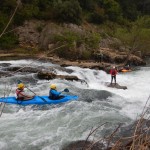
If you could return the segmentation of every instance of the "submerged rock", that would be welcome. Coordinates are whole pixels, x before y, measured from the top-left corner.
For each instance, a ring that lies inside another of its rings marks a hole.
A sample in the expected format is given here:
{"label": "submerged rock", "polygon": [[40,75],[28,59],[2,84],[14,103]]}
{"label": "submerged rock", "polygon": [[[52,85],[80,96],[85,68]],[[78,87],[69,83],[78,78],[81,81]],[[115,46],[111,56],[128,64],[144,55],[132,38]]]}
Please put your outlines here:
{"label": "submerged rock", "polygon": [[8,63],[2,63],[1,62],[0,67],[8,67],[12,64]]}
{"label": "submerged rock", "polygon": [[39,73],[38,71],[37,77],[40,79],[44,79],[49,80],[58,78],[63,79],[69,80],[73,81],[73,80],[77,81],[81,81],[77,76],[73,76],[63,75],[58,75],[54,73],[50,72],[44,72],[40,71]]}
{"label": "submerged rock", "polygon": [[94,142],[82,140],[83,141],[76,141],[72,142],[67,145],[66,145],[61,149],[64,150],[84,150],[90,148],[90,150],[102,150],[104,147],[105,146],[101,143],[97,142],[97,143],[93,145]]}
{"label": "submerged rock", "polygon": [[103,101],[107,101],[108,96],[109,97],[112,97],[112,93],[108,91],[102,90],[87,89],[81,89],[83,90],[79,90],[77,91],[78,95],[79,96],[81,101],[85,101],[90,103],[91,102],[96,101],[94,100]]}
{"label": "submerged rock", "polygon": [[0,71],[0,78],[5,77],[12,76],[12,74],[8,73],[10,72],[4,71]]}
{"label": "submerged rock", "polygon": [[120,149],[116,149],[116,150],[120,150],[121,148],[124,149],[131,149],[132,144],[134,143],[134,148],[138,150],[142,150],[142,146],[144,150],[149,150],[150,146],[150,141],[149,143],[150,135],[150,130],[149,132],[150,124],[150,120],[144,119],[145,118],[140,118],[140,120],[138,120],[128,125],[124,126],[121,127],[119,131],[115,137],[112,142],[115,143],[117,143],[118,140],[120,140]]}
{"label": "submerged rock", "polygon": [[39,71],[39,68],[27,67],[20,67],[16,66],[14,67],[10,67],[3,69],[7,71],[18,72],[26,72],[35,73]]}

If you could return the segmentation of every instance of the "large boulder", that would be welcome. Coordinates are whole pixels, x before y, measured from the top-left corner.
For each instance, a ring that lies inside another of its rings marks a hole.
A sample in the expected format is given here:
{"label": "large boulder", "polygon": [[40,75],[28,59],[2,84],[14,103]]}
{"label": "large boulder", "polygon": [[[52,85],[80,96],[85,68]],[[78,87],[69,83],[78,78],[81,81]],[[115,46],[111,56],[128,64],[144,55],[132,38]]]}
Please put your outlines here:
{"label": "large boulder", "polygon": [[2,63],[1,62],[0,67],[8,67],[12,64],[8,63]]}
{"label": "large boulder", "polygon": [[124,89],[124,90],[128,88],[126,86],[122,86],[117,83],[116,84],[114,83],[110,84],[112,83],[107,82],[104,84],[108,87],[119,89]]}
{"label": "large boulder", "polygon": [[[127,58],[127,53],[123,52],[119,52],[119,51],[108,48],[100,48],[98,51],[93,54],[95,60],[101,62],[106,62],[118,64],[122,63],[126,63],[125,62]],[[146,62],[142,59],[139,57],[132,54],[131,54],[128,59],[127,63],[130,64],[137,66],[142,65],[146,65]]]}
{"label": "large boulder", "polygon": [[40,71],[39,73],[38,71],[37,77],[40,79],[44,79],[49,80],[56,79],[56,78],[68,80],[73,81],[73,80],[77,81],[81,81],[77,76],[73,76],[63,75],[58,75],[54,73],[50,72],[46,72]]}

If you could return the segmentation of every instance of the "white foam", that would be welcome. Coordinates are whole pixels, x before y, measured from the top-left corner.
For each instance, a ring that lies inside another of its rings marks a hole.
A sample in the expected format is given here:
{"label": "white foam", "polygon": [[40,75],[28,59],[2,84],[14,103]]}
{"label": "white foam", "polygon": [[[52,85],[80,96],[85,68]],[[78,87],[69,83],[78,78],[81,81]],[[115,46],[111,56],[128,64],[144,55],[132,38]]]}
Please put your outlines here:
{"label": "white foam", "polygon": [[[67,142],[71,141],[80,140],[84,140],[88,135],[92,127],[96,127],[101,124],[105,122],[112,122],[111,126],[106,126],[106,128],[112,128],[112,124],[115,124],[119,122],[128,122],[136,119],[141,112],[150,93],[150,87],[149,89],[150,81],[149,75],[150,73],[150,68],[143,67],[138,71],[122,74],[117,74],[117,81],[120,85],[129,87],[126,90],[110,88],[104,85],[104,82],[110,82],[110,75],[100,70],[83,69],[79,67],[65,67],[74,71],[71,74],[64,71],[61,71],[56,69],[57,73],[64,75],[75,75],[79,78],[86,81],[88,85],[75,81],[71,81],[61,80],[57,79],[48,81],[44,80],[39,80],[37,85],[32,86],[32,84],[28,84],[29,88],[39,95],[48,95],[49,87],[50,83],[56,83],[59,91],[67,87],[68,87],[71,92],[78,94],[77,91],[87,90],[99,92],[98,91],[106,90],[113,95],[104,100],[98,99],[97,97],[90,103],[86,102],[86,96],[84,101],[74,101],[59,105],[48,106],[48,109],[44,109],[36,107],[31,106],[25,107],[21,107],[14,105],[12,106],[6,105],[5,109],[0,120],[0,132],[1,138],[0,145],[4,150],[15,149],[34,149],[39,148],[45,150],[53,149],[55,150],[59,150],[62,145]],[[27,64],[31,61],[20,60],[22,61],[10,61],[12,64]],[[6,85],[0,84],[0,96],[3,96],[3,90]],[[13,96],[16,86],[14,83],[12,86],[12,92],[9,94]],[[105,132],[105,128],[101,128],[99,133],[101,134]],[[35,65],[39,66],[41,62],[36,62]],[[52,64],[50,63],[46,63],[47,66]],[[15,75],[14,78],[18,78],[18,75]],[[23,76],[19,75],[20,79]],[[2,60],[0,63],[4,63]],[[6,61],[7,64],[9,61]]]}

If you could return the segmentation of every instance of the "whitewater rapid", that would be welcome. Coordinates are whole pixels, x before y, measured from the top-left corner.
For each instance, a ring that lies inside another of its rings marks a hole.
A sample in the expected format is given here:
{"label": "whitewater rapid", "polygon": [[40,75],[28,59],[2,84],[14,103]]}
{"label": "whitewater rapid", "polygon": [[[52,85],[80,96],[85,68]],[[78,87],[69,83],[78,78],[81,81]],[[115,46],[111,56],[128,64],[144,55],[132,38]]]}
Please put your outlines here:
{"label": "whitewater rapid", "polygon": [[[101,137],[110,132],[111,129],[115,128],[118,123],[128,124],[138,118],[150,94],[150,67],[140,67],[135,71],[127,73],[119,73],[117,76],[117,81],[120,85],[127,86],[128,90],[116,89],[105,86],[105,82],[110,82],[110,75],[101,70],[84,69],[79,67],[66,67],[66,69],[73,71],[69,72],[59,69],[59,66],[48,62],[41,62],[30,60],[19,60],[15,61],[1,61],[0,64],[6,63],[10,63],[10,66],[21,66],[23,67],[29,64],[31,67],[36,68],[43,66],[47,69],[50,67],[54,67],[57,74],[64,75],[74,75],[81,79],[85,80],[88,84],[75,81],[69,81],[56,79],[48,81],[44,80],[40,80],[37,78],[35,73],[17,73],[10,77],[0,77],[0,97],[4,97],[4,89],[11,90],[10,96],[14,96],[14,94],[18,80],[24,81],[27,86],[39,95],[47,95],[49,90],[49,85],[54,82],[60,91],[61,89],[68,88],[71,94],[80,96],[78,101],[73,101],[63,104],[38,107],[39,106],[29,106],[23,107],[16,105],[6,105],[0,120],[0,150],[38,150],[60,150],[66,144],[72,141],[79,140],[85,140],[89,133],[92,127],[96,127],[101,124],[108,122],[110,123],[99,129],[99,132],[95,135],[95,139]],[[4,67],[0,65],[0,72]]]}

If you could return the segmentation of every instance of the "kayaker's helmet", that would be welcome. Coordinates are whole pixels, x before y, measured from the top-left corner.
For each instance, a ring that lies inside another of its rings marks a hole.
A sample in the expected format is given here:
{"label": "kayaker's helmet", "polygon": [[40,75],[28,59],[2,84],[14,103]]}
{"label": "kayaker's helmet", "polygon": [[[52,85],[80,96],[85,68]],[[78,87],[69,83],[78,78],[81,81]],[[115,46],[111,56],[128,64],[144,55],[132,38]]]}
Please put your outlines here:
{"label": "kayaker's helmet", "polygon": [[19,90],[20,89],[24,89],[24,85],[25,84],[21,83],[19,84],[18,85]]}
{"label": "kayaker's helmet", "polygon": [[55,84],[51,84],[50,87],[50,88],[55,90],[56,89],[56,85]]}

